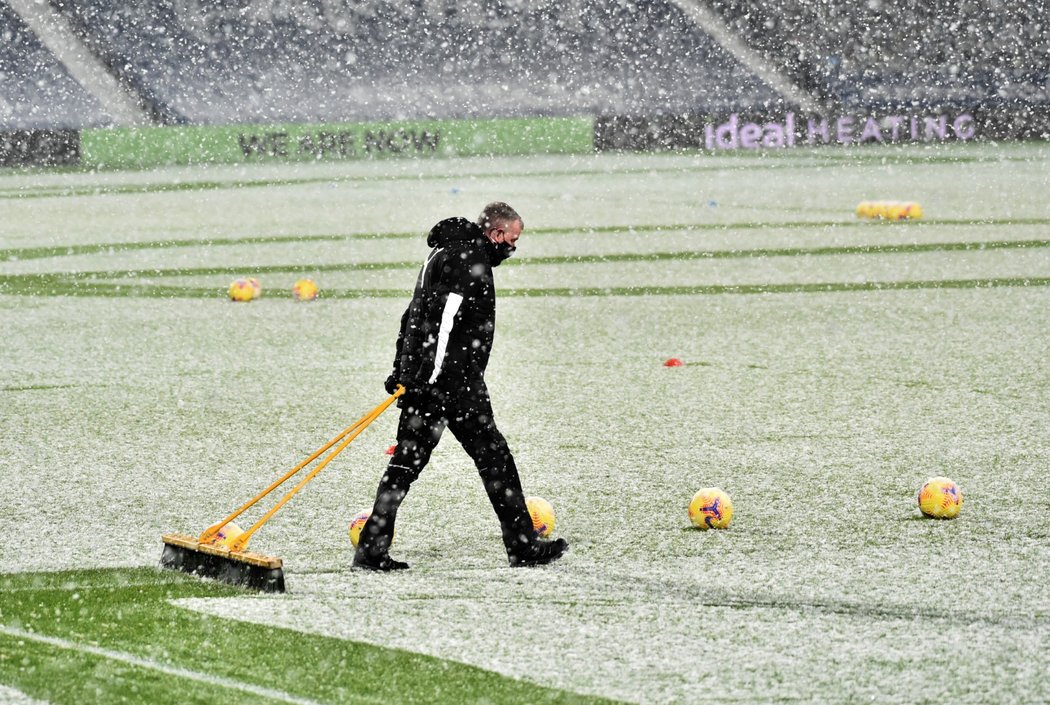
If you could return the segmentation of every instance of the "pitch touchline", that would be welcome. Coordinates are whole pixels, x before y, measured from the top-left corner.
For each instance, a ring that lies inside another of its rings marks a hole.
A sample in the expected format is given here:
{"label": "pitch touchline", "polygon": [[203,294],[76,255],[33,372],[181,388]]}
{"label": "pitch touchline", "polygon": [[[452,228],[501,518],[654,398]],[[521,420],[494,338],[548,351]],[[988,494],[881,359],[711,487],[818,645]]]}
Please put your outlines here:
{"label": "pitch touchline", "polygon": [[[114,588],[114,584],[78,584],[39,586],[30,585],[15,587],[10,587],[0,584],[0,593],[39,592],[79,592],[91,590],[106,590]],[[121,582],[119,586],[123,588],[132,587],[154,587],[158,585],[158,581],[144,581],[140,582]],[[177,585],[174,581],[159,583],[162,585]],[[0,630],[5,628],[0,624]]]}
{"label": "pitch touchline", "polygon": [[[298,705],[323,705],[319,702],[280,691],[262,687],[223,677],[163,664],[126,653],[78,643],[60,638],[37,634],[6,626],[0,625],[0,633],[12,637],[44,644],[58,648],[84,653],[159,672],[168,675],[184,678],[206,684],[235,690],[262,697]],[[361,702],[379,703],[381,701],[355,698]]]}

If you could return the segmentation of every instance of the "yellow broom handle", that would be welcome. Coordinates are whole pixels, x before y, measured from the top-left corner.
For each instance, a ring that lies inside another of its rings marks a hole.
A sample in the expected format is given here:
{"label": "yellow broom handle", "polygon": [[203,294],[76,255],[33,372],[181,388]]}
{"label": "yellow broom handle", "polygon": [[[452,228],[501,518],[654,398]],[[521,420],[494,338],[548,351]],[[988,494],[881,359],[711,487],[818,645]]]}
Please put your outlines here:
{"label": "yellow broom handle", "polygon": [[[290,470],[264,490],[219,522],[207,528],[198,538],[199,543],[209,543],[221,529],[301,470],[330,448],[360,427],[367,426],[375,417],[375,408],[353,424],[345,429],[326,444]],[[399,385],[394,394],[381,405],[384,411],[393,401],[404,393],[404,387]]]}
{"label": "yellow broom handle", "polygon": [[299,491],[317,475],[325,466],[339,454],[369,425],[377,418],[400,396],[404,393],[404,388],[399,386],[393,395],[379,405],[363,418],[335,450],[334,450],[312,470],[272,508],[245,532],[228,543],[230,551],[243,551],[251,536]]}
{"label": "yellow broom handle", "polygon": [[357,428],[368,419],[369,414],[367,414],[339,434],[328,443],[297,465],[268,487],[218,523],[206,529],[198,538],[199,543],[208,543],[223,527],[259,501],[298,472],[304,467]]}

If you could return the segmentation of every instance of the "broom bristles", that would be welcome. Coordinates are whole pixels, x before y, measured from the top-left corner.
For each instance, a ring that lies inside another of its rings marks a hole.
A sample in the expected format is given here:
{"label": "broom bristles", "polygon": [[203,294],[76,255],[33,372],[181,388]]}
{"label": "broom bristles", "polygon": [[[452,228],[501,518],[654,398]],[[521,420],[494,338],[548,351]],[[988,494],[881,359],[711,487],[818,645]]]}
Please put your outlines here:
{"label": "broom bristles", "polygon": [[162,537],[164,547],[160,562],[162,567],[213,579],[233,585],[266,592],[285,592],[282,559],[247,551],[231,552],[225,547],[201,544],[195,538],[179,534],[167,534]]}

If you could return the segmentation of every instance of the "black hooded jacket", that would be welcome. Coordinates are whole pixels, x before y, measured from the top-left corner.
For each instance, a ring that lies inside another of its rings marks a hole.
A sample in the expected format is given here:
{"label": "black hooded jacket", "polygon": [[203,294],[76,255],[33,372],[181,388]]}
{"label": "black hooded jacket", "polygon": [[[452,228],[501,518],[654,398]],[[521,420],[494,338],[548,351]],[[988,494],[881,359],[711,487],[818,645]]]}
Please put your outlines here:
{"label": "black hooded jacket", "polygon": [[495,292],[492,269],[510,254],[486,239],[481,227],[463,218],[450,218],[440,222],[428,233],[427,244],[432,248],[420,270],[412,299],[402,318],[392,379],[411,390],[431,386],[444,392],[455,392],[482,380],[489,359],[495,328]]}

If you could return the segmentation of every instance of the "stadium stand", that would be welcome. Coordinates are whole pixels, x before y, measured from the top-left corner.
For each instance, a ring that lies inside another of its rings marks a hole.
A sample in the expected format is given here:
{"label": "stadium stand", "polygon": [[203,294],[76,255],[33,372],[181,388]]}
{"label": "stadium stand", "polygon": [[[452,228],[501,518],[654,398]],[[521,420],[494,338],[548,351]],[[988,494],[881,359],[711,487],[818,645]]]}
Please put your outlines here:
{"label": "stadium stand", "polygon": [[12,10],[5,3],[0,3],[0,129],[45,129],[96,126],[107,124],[108,120],[97,101],[81,87]]}
{"label": "stadium stand", "polygon": [[[682,13],[683,1],[547,0],[335,0],[211,2],[207,0],[47,0],[112,74],[135,93],[157,124],[191,124],[352,122],[366,120],[563,115],[650,115],[779,111],[789,108],[773,90]],[[946,105],[982,106],[1009,110],[1050,109],[1050,3],[1015,0],[869,0],[865,2],[785,0],[773,4],[749,0],[697,0],[805,91],[820,98],[831,112]],[[77,83],[6,2],[0,2],[0,129],[87,127],[111,124],[101,105]]]}
{"label": "stadium stand", "polygon": [[1050,104],[1050,3],[1001,0],[932,0],[920,4],[907,0],[874,0],[864,3],[791,0],[768,4],[747,0],[714,0],[713,5],[730,27],[802,85],[834,105],[849,109],[889,106],[956,104]]}
{"label": "stadium stand", "polygon": [[419,0],[411,2],[320,0],[314,3],[278,3],[247,0],[237,3],[211,3],[200,0],[147,0],[115,3],[104,0],[51,0],[107,65],[151,107],[158,122],[206,124],[277,122],[332,122],[386,119],[481,117],[716,110],[779,107],[777,94],[716,44],[669,2],[632,3],[567,0],[563,3]]}

